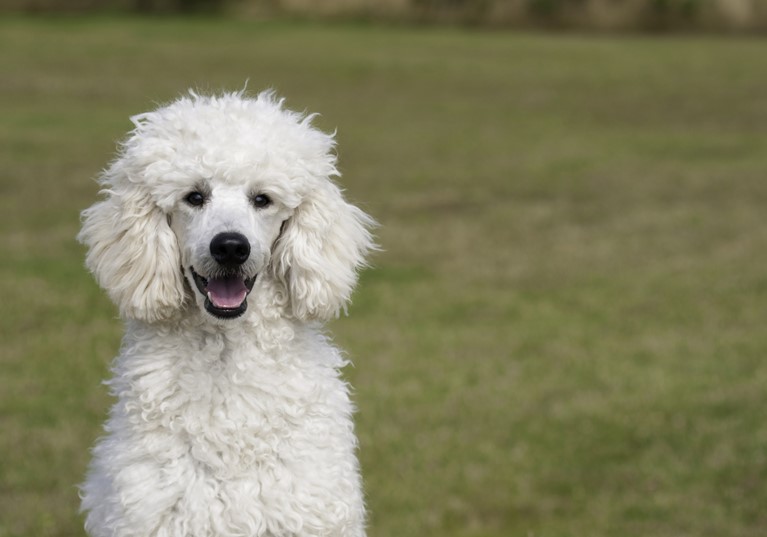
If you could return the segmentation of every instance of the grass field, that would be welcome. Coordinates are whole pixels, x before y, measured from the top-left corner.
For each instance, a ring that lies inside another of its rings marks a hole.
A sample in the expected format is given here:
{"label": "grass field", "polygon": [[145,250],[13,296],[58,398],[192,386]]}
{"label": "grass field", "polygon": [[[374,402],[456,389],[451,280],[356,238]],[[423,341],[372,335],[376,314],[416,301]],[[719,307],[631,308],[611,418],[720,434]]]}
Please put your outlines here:
{"label": "grass field", "polygon": [[97,196],[94,178],[130,125],[127,118],[194,86],[206,90],[275,87],[293,108],[322,112],[320,127],[337,130],[346,193],[382,222],[375,268],[364,274],[349,317],[333,323],[333,331],[356,365],[347,370],[359,409],[357,421],[370,512],[370,537],[764,536],[767,532],[767,74],[767,40],[558,36],[309,24],[97,19],[41,20],[0,20],[0,276],[2,288],[0,383],[0,537],[82,536],[76,488],[110,401],[101,383],[122,334],[115,310],[82,267],[83,249],[74,242],[79,212]]}

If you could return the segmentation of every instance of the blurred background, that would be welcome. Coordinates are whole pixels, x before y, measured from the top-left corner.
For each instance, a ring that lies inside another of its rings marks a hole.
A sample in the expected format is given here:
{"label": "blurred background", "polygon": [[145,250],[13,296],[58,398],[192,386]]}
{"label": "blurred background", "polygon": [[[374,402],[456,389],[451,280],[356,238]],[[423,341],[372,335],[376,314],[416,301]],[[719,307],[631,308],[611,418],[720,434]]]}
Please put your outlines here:
{"label": "blurred background", "polygon": [[320,112],[319,127],[338,131],[340,165],[347,196],[379,220],[382,250],[362,277],[349,314],[330,327],[354,364],[344,372],[354,387],[360,450],[370,515],[369,537],[767,536],[767,223],[767,4],[759,0],[224,0],[0,0],[0,328],[0,537],[83,536],[77,488],[111,401],[103,384],[123,331],[115,309],[83,267],[84,249],[75,242],[80,212],[97,198],[96,176],[114,155],[115,145],[132,126],[128,118],[195,88],[204,92],[274,88],[292,109]]}
{"label": "blurred background", "polygon": [[55,13],[132,12],[146,14],[224,14],[241,17],[267,17],[284,16],[318,19],[345,19],[377,21],[452,23],[497,27],[575,28],[616,31],[657,30],[687,30],[750,31],[767,29],[767,4],[762,0],[319,0],[18,0],[0,0],[0,12]]}

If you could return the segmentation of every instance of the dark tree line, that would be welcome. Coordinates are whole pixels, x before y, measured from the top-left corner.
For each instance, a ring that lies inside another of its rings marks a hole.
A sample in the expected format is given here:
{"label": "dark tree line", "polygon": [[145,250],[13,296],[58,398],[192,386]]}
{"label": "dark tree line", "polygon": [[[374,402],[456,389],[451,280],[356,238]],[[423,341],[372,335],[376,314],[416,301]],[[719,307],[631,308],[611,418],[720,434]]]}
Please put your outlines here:
{"label": "dark tree line", "polygon": [[210,13],[221,12],[229,0],[133,0],[133,9],[138,12],[143,13]]}

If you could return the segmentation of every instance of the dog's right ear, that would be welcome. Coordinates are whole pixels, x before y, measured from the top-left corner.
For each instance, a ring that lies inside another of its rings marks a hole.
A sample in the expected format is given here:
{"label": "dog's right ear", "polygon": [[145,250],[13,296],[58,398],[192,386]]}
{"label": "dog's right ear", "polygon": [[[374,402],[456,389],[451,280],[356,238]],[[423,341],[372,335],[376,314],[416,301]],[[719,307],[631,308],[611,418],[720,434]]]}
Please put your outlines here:
{"label": "dog's right ear", "polygon": [[88,247],[86,265],[117,306],[123,318],[154,322],[172,317],[183,304],[185,296],[183,277],[180,266],[180,255],[176,237],[170,227],[167,216],[151,199],[145,189],[123,177],[118,161],[103,176],[101,182],[107,187],[102,192],[106,198],[82,212],[82,227],[77,239]]}

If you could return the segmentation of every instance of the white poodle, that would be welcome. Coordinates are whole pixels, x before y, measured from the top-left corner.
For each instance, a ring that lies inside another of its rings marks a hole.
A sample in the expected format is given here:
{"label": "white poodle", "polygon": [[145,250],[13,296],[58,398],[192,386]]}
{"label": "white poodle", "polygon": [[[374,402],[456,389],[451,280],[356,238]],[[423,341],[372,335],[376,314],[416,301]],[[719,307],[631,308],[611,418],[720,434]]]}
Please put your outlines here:
{"label": "white poodle", "polygon": [[369,230],[374,223],[364,212],[346,202],[330,178],[337,175],[333,137],[311,126],[312,117],[289,111],[268,91],[250,99],[239,93],[210,97],[191,94],[165,107],[132,118],[135,126],[116,160],[100,177],[105,199],[85,210],[79,240],[88,246],[86,265],[119,308],[127,330],[108,385],[117,399],[105,427],[107,434],[95,446],[90,470],[81,492],[87,532],[94,537],[363,536],[365,518],[348,389],[338,372],[346,360],[322,332],[320,324],[344,310],[367,252],[374,247]]}

